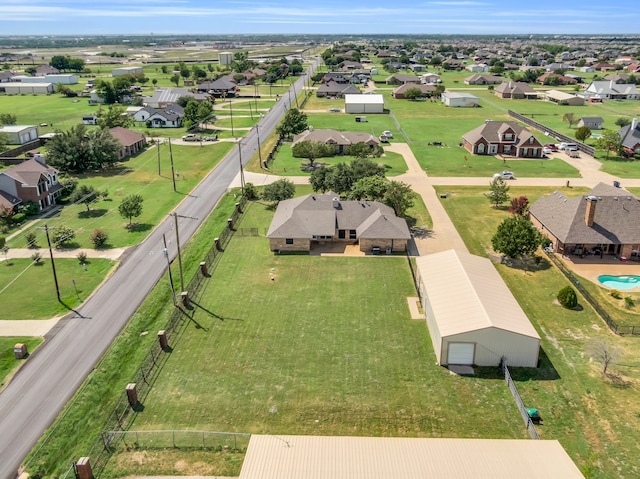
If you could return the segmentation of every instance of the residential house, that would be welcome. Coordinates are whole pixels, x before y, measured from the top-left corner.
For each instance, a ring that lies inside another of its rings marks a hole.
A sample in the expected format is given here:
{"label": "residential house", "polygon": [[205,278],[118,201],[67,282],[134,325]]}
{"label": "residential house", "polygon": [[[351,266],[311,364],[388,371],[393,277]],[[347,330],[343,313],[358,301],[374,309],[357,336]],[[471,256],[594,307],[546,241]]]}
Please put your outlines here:
{"label": "residential house", "polygon": [[611,80],[592,81],[580,95],[587,99],[593,98],[602,100],[607,99],[615,100],[640,99],[640,92],[635,84],[618,84]]}
{"label": "residential house", "polygon": [[316,90],[316,96],[319,97],[342,98],[348,94],[361,94],[360,89],[356,86],[352,84],[348,83],[339,83],[335,81],[330,81],[319,86]]}
{"label": "residential house", "polygon": [[453,58],[445,59],[442,63],[442,67],[447,70],[460,70],[464,69],[464,64],[458,60]]}
{"label": "residential house", "polygon": [[209,99],[209,95],[205,92],[205,93],[198,91],[194,93],[185,88],[156,88],[152,97],[143,97],[143,104],[157,109],[161,108],[165,108],[170,105],[175,104],[180,97],[189,97],[199,102],[206,101]]}
{"label": "residential house", "polygon": [[322,83],[326,83],[333,82],[343,84],[349,83],[347,76],[344,72],[328,72],[324,74],[324,75],[321,81]]}
{"label": "residential house", "polygon": [[354,61],[346,60],[337,65],[344,71],[357,70],[364,68],[363,67],[362,63]]}
{"label": "residential house", "polygon": [[379,139],[370,133],[360,132],[341,132],[330,129],[310,129],[294,136],[292,146],[304,141],[320,142],[328,145],[332,145],[336,154],[340,155],[345,153],[348,147],[359,143],[363,143],[371,148],[380,144]]}
{"label": "residential house", "polygon": [[55,205],[55,199],[61,194],[61,185],[59,184],[58,171],[46,164],[44,157],[38,154],[35,158],[31,159],[0,172],[0,204],[8,208],[12,208],[19,203],[32,202],[37,203],[41,211]]}
{"label": "residential house", "polygon": [[510,81],[501,84],[495,88],[495,95],[504,99],[521,99],[534,100],[538,98],[538,93],[530,86],[527,83]]}
{"label": "residential house", "polygon": [[584,67],[580,67],[580,71],[584,73],[591,73],[595,72],[595,68],[592,66],[582,66]]}
{"label": "residential house", "polygon": [[577,127],[587,127],[592,130],[601,130],[603,126],[604,119],[601,117],[582,117],[579,121]]}
{"label": "residential house", "polygon": [[640,153],[640,127],[637,118],[634,118],[630,124],[620,129],[618,133],[621,138],[621,143],[625,153],[628,156],[633,156]]}
{"label": "residential house", "polygon": [[543,158],[542,150],[543,146],[530,131],[515,122],[509,121],[504,122],[487,120],[484,124],[462,135],[463,145],[470,153],[480,155],[506,155],[521,158]]}
{"label": "residential house", "polygon": [[119,160],[133,156],[143,150],[146,145],[146,138],[143,134],[121,127],[109,128],[110,135],[118,141],[121,146],[121,150],[119,154]]}
{"label": "residential house", "polygon": [[558,191],[539,199],[530,206],[529,218],[542,235],[550,239],[553,251],[567,255],[572,254],[580,255],[593,254],[597,256],[611,255],[637,260],[640,249],[640,200],[626,190],[603,183],[599,183],[585,195],[574,197],[567,197]]}
{"label": "residential house", "polygon": [[35,76],[43,76],[55,74],[59,74],[60,70],[51,66],[47,64],[42,64],[37,67],[35,71]]}
{"label": "residential house", "polygon": [[238,91],[238,88],[236,84],[224,78],[221,78],[214,81],[209,81],[198,84],[194,90],[198,93],[207,93],[216,98],[225,98],[234,97]]}
{"label": "residential house", "polygon": [[0,71],[0,83],[7,83],[12,81],[12,79],[15,75],[14,71],[8,70],[2,70],[4,71]]}
{"label": "residential house", "polygon": [[409,67],[411,70],[417,73],[424,72],[428,69],[427,68],[425,65],[417,63],[418,64],[411,64]]}
{"label": "residential house", "polygon": [[605,76],[605,80],[613,81],[614,83],[618,84],[622,84],[629,83],[628,78],[629,80],[630,74],[626,73],[618,73],[614,74]]}
{"label": "residential house", "polygon": [[576,84],[577,80],[567,76],[554,73],[544,73],[537,78],[536,82],[542,85],[565,85]]}
{"label": "residential house", "polygon": [[464,83],[470,85],[486,85],[499,84],[503,82],[505,78],[501,77],[492,75],[475,74],[465,78]]}
{"label": "residential house", "polygon": [[617,66],[607,63],[598,63],[591,66],[596,70],[594,71],[600,71],[604,72],[606,71],[615,70]]}
{"label": "residential house", "polygon": [[415,75],[405,74],[401,74],[397,73],[390,76],[385,79],[385,83],[388,85],[398,85],[402,84],[409,83],[417,84],[421,82],[420,77]]}
{"label": "residential house", "polygon": [[432,84],[418,84],[406,83],[398,87],[393,90],[392,94],[395,99],[405,99],[405,92],[409,89],[416,89],[420,90],[422,97],[428,97],[432,95],[436,91],[437,87]]}
{"label": "residential house", "polygon": [[392,208],[375,201],[343,201],[334,193],[324,194],[312,194],[283,201],[279,203],[266,236],[269,240],[271,251],[279,252],[310,251],[317,245],[353,244],[358,245],[360,251],[368,253],[377,252],[404,252],[411,235],[405,219],[396,217]]}
{"label": "residential house", "polygon": [[[181,128],[184,115],[184,110],[179,104],[171,104],[161,109],[156,109],[149,107],[145,107],[134,114],[135,121],[144,121],[148,124],[150,128]],[[144,116],[147,118],[143,120]]]}

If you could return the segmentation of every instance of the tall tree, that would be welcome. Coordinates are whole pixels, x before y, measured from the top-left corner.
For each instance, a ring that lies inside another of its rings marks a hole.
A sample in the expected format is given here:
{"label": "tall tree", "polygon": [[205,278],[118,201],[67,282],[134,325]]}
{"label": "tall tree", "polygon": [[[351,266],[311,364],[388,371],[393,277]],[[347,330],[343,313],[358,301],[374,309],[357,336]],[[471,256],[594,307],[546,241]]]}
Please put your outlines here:
{"label": "tall tree", "polygon": [[85,125],[79,124],[65,131],[57,130],[55,135],[46,144],[48,163],[64,172],[84,172],[104,168],[118,161],[121,147],[117,140],[111,136],[108,130],[102,129],[88,131]]}
{"label": "tall tree", "polygon": [[383,177],[377,176],[371,176],[369,177],[361,178],[354,183],[348,194],[349,199],[357,200],[382,201],[389,187],[389,180]]}
{"label": "tall tree", "polygon": [[382,201],[383,203],[392,208],[397,216],[404,216],[407,210],[414,205],[415,193],[411,190],[410,186],[402,182],[396,181],[390,181]]}
{"label": "tall tree", "polygon": [[302,141],[295,144],[292,148],[293,157],[309,159],[308,169],[313,169],[315,165],[315,160],[319,158],[330,156],[334,153],[333,147],[322,142],[318,141]]}
{"label": "tall tree", "polygon": [[289,180],[283,178],[265,186],[263,190],[262,198],[268,201],[271,201],[277,203],[284,200],[292,198],[295,194],[295,185]]}
{"label": "tall tree", "polygon": [[83,203],[86,207],[87,211],[90,211],[90,205],[96,201],[100,195],[100,191],[96,190],[94,186],[86,185],[82,185],[77,187],[70,199],[74,203]]}
{"label": "tall tree", "polygon": [[96,115],[98,124],[101,128],[108,128],[106,129],[117,127],[129,128],[133,125],[134,121],[133,117],[129,115],[124,107],[116,105],[109,105],[106,109],[100,107]]}
{"label": "tall tree", "polygon": [[7,146],[11,140],[9,135],[7,133],[1,132],[0,133],[0,152],[1,152],[7,149]]}
{"label": "tall tree", "polygon": [[563,117],[562,121],[569,124],[570,129],[571,128],[576,124],[579,122],[579,118],[576,117],[574,113],[565,113]]}
{"label": "tall tree", "polygon": [[13,113],[8,113],[4,112],[6,113],[0,113],[0,126],[7,125],[16,125],[17,123],[17,116]]}
{"label": "tall tree", "polygon": [[576,139],[582,142],[583,142],[592,135],[591,130],[590,128],[586,126],[582,126],[582,127],[577,128],[574,135]]}
{"label": "tall tree", "polygon": [[541,235],[529,220],[521,216],[512,216],[502,221],[491,240],[494,251],[501,253],[510,258],[515,259],[532,255],[540,245],[542,240]]}
{"label": "tall tree", "polygon": [[616,119],[615,124],[621,128],[622,128],[630,124],[631,123],[631,119],[627,117],[618,117],[620,118]]}
{"label": "tall tree", "polygon": [[296,108],[290,108],[287,112],[284,117],[276,128],[276,132],[283,138],[292,136],[303,132],[308,128],[307,119],[307,115],[303,112]]}
{"label": "tall tree", "polygon": [[488,199],[496,208],[500,206],[509,200],[509,187],[501,177],[495,177],[490,184],[490,191],[485,194]]}
{"label": "tall tree", "polygon": [[617,132],[613,131],[604,131],[601,137],[596,140],[596,147],[605,151],[607,160],[609,158],[609,154],[612,150],[618,155],[620,155],[622,151],[622,141],[620,136]]}
{"label": "tall tree", "polygon": [[526,217],[528,214],[530,205],[527,196],[523,195],[512,199],[508,210],[511,214]]}
{"label": "tall tree", "polygon": [[124,218],[129,220],[129,228],[132,224],[132,219],[138,217],[142,214],[143,206],[143,197],[137,194],[133,194],[124,198],[121,203],[118,207],[119,214]]}

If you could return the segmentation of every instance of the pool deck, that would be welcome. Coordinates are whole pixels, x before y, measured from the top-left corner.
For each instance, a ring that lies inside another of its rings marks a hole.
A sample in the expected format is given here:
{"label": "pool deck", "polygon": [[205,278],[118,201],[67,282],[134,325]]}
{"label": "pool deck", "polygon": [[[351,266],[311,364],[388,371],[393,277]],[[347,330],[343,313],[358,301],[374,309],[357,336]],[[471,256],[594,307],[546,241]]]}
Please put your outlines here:
{"label": "pool deck", "polygon": [[[588,279],[601,286],[607,287],[598,282],[598,276],[605,275],[615,276],[628,275],[635,275],[640,276],[640,262],[636,261],[621,261],[613,256],[606,256],[601,259],[599,256],[587,256],[583,258],[573,255],[560,257],[567,267],[578,275]],[[640,286],[626,291],[632,292],[640,292]]]}

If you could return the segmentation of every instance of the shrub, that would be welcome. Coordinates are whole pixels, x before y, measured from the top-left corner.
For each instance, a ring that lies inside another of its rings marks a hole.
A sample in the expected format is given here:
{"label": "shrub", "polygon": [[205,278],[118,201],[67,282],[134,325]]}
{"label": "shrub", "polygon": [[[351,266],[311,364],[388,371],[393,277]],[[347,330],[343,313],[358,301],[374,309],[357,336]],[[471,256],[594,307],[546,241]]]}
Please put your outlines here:
{"label": "shrub", "polygon": [[39,265],[42,258],[40,252],[36,252],[31,256],[31,260],[37,265]]}
{"label": "shrub", "polygon": [[19,212],[12,216],[11,221],[15,224],[19,224],[26,220],[26,216],[23,212]]}
{"label": "shrub", "polygon": [[622,297],[621,293],[619,291],[615,290],[611,290],[609,294],[614,298],[617,299],[621,299]]}
{"label": "shrub", "polygon": [[572,309],[576,307],[578,303],[577,298],[575,291],[571,286],[567,286],[560,290],[557,296],[557,299],[562,306],[568,309]]}
{"label": "shrub", "polygon": [[67,226],[58,226],[53,232],[51,239],[54,244],[55,248],[60,248],[67,243],[71,241],[75,238],[75,231],[71,228]]}
{"label": "shrub", "polygon": [[259,199],[259,196],[256,188],[254,184],[249,182],[245,184],[244,193],[247,200],[250,200]]}
{"label": "shrub", "polygon": [[38,204],[34,202],[30,201],[27,202],[22,204],[19,208],[19,212],[21,212],[28,216],[31,216],[36,215],[40,212]]}
{"label": "shrub", "polygon": [[635,306],[635,302],[633,299],[633,298],[627,296],[627,297],[624,298],[625,307],[626,309],[630,309],[634,307]]}
{"label": "shrub", "polygon": [[106,243],[108,239],[108,233],[100,228],[96,228],[90,236],[90,240],[96,249],[103,247]]}
{"label": "shrub", "polygon": [[30,231],[25,234],[25,238],[28,248],[32,248],[36,246],[36,233],[32,231]]}
{"label": "shrub", "polygon": [[87,259],[87,253],[83,251],[80,251],[76,256],[79,261],[81,265],[85,264]]}

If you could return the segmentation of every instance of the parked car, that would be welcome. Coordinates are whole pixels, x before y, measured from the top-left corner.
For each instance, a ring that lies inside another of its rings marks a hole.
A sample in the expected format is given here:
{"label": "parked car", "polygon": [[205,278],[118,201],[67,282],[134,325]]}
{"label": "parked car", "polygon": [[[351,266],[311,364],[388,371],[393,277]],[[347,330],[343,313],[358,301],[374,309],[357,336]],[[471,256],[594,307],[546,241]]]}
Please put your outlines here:
{"label": "parked car", "polygon": [[542,148],[542,153],[546,155],[553,153],[553,150],[545,146],[545,147]]}
{"label": "parked car", "polygon": [[201,139],[200,135],[194,134],[189,134],[182,136],[182,140],[185,141],[200,141]]}
{"label": "parked car", "polygon": [[495,173],[493,176],[494,179],[499,178],[503,179],[504,180],[509,180],[516,179],[514,173],[509,171],[503,171],[499,173]]}
{"label": "parked car", "polygon": [[207,136],[203,137],[203,141],[207,142],[212,141],[217,141],[218,139],[217,135],[213,136]]}
{"label": "parked car", "polygon": [[384,135],[380,135],[379,140],[383,143],[387,143],[389,142],[389,138],[386,135],[382,134]]}
{"label": "parked car", "polygon": [[341,109],[339,108],[330,108],[329,111],[332,112],[341,112]]}
{"label": "parked car", "polygon": [[562,143],[560,143],[556,145],[559,150],[568,151],[578,151],[578,145],[574,143],[560,142]]}
{"label": "parked car", "polygon": [[547,148],[553,152],[554,152],[558,151],[558,147],[554,144],[545,144],[544,147]]}
{"label": "parked car", "polygon": [[382,132],[382,136],[383,135],[390,139],[393,138],[393,134],[390,131],[386,130]]}

